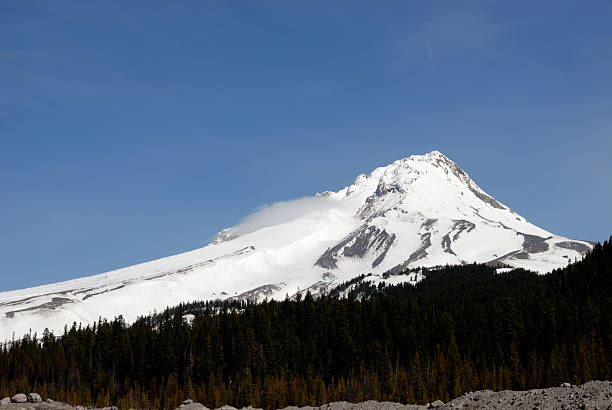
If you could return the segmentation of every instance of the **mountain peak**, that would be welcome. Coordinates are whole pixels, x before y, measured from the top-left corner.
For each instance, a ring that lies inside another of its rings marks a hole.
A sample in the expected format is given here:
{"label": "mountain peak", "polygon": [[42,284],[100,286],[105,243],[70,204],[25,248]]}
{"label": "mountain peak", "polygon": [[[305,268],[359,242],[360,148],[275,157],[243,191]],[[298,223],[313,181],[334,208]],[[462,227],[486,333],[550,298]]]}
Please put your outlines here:
{"label": "mountain peak", "polygon": [[441,160],[444,161],[448,161],[452,162],[448,157],[438,150],[433,150],[424,154],[414,154],[394,162],[399,163],[409,161],[416,161],[433,162]]}
{"label": "mountain peak", "polygon": [[[464,195],[460,186],[464,186],[481,201],[488,205],[498,209],[509,209],[484,192],[469,176],[466,172],[462,169],[452,160],[437,150],[435,150],[423,155],[417,155],[407,158],[404,162],[416,161],[425,163],[439,169],[445,174],[447,182],[456,187],[461,191],[461,195]],[[429,187],[432,189],[448,189],[448,185],[443,187],[442,185],[437,186],[433,185]]]}
{"label": "mountain peak", "polygon": [[41,331],[46,327],[56,331],[75,321],[94,323],[100,316],[111,317],[121,314],[129,321],[148,312],[189,300],[234,299],[245,300],[280,299],[303,292],[322,294],[339,283],[364,275],[377,282],[402,283],[409,280],[404,272],[425,267],[481,262],[498,267],[521,267],[543,273],[566,265],[592,248],[591,244],[554,235],[530,223],[488,195],[454,162],[437,150],[421,155],[411,156],[357,177],[354,184],[337,192],[325,192],[315,197],[279,204],[266,213],[254,216],[249,222],[258,229],[246,230],[241,226],[222,230],[207,247],[102,274],[35,288],[0,293],[0,342],[14,332]]}
{"label": "mountain peak", "polygon": [[422,155],[419,157],[423,157],[427,160],[445,159],[450,161],[450,159],[441,152],[437,150],[434,150]]}
{"label": "mountain peak", "polygon": [[439,151],[435,150],[421,155],[414,155],[396,161],[386,166],[377,168],[368,176],[360,175],[346,191],[347,196],[367,197],[357,214],[360,218],[365,219],[390,207],[396,207],[403,202],[413,211],[423,207],[442,210],[449,205],[458,206],[463,203],[466,208],[473,207],[490,206],[494,208],[506,210],[508,209],[483,191],[457,164]]}
{"label": "mountain peak", "polygon": [[[462,179],[466,179],[467,175],[457,164],[438,150],[434,150],[428,153],[417,155],[412,155],[395,161],[389,165],[378,168],[371,173],[368,177],[376,177],[393,174],[397,175],[407,173],[405,172],[418,174],[424,171],[426,166],[432,166],[438,168],[446,168]],[[358,179],[362,176],[360,175]]]}

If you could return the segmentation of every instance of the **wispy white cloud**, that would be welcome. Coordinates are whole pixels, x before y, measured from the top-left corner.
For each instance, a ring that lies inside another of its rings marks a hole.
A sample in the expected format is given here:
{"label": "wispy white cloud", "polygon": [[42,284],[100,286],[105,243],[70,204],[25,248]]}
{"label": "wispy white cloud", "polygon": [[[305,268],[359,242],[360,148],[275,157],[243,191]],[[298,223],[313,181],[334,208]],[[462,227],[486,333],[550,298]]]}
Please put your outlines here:
{"label": "wispy white cloud", "polygon": [[305,197],[287,201],[282,201],[259,207],[256,211],[239,222],[232,230],[238,234],[243,235],[266,227],[278,225],[307,215],[314,212],[323,212],[338,206],[338,202],[324,197]]}

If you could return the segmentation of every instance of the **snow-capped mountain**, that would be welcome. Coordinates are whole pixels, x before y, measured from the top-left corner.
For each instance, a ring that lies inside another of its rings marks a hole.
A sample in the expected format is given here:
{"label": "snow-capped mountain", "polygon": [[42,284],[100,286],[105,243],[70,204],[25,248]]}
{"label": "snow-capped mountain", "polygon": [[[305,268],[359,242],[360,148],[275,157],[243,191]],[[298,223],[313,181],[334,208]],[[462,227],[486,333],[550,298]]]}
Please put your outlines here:
{"label": "snow-capped mountain", "polygon": [[580,257],[592,247],[592,243],[560,237],[535,226],[484,192],[452,161],[436,150],[424,155],[411,156],[357,177],[353,184],[337,192],[328,191],[310,198],[274,205],[235,227],[222,230],[209,245],[189,252],[89,277],[26,289],[0,293],[0,340],[10,339],[14,333],[18,337],[30,330],[40,332],[46,328],[57,331],[74,322],[91,323],[101,317],[123,316],[127,321],[181,302],[208,299],[245,299],[257,301],[266,298],[281,299],[308,291],[318,294],[359,275],[371,273],[369,281],[406,282],[417,283],[423,276],[413,272],[402,274],[408,268],[478,262],[504,267],[520,267],[544,273]]}

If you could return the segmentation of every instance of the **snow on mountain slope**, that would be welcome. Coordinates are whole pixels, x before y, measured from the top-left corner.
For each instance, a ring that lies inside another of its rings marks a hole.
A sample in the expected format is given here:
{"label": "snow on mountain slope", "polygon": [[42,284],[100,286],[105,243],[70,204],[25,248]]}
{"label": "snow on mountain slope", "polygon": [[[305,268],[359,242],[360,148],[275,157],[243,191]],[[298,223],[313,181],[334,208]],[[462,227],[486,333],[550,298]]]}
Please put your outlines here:
{"label": "snow on mountain slope", "polygon": [[73,323],[91,323],[101,317],[123,316],[127,321],[181,302],[206,299],[240,299],[258,301],[267,298],[281,299],[309,291],[313,294],[326,293],[331,287],[361,274],[371,273],[370,282],[416,282],[423,276],[397,275],[407,268],[476,262],[489,263],[502,267],[520,267],[544,273],[580,257],[593,246],[589,242],[572,240],[554,235],[532,224],[482,191],[456,164],[436,150],[425,155],[411,156],[357,177],[354,184],[337,192],[325,192],[312,198],[278,204],[263,210],[236,227],[223,230],[208,246],[181,254],[89,277],[26,289],[0,293],[0,341],[21,336],[30,330],[40,332],[46,328],[57,331]]}

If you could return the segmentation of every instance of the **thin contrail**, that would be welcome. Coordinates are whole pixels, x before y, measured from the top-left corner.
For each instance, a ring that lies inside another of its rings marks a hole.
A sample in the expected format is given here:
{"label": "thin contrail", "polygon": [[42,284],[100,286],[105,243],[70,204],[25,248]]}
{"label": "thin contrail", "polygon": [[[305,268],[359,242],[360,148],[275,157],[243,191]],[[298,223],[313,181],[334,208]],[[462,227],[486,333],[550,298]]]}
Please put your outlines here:
{"label": "thin contrail", "polygon": [[428,52],[430,59],[430,60],[433,64],[434,61],[434,58],[432,50],[428,41],[425,41],[425,42]]}

